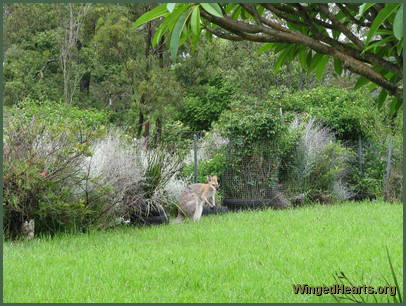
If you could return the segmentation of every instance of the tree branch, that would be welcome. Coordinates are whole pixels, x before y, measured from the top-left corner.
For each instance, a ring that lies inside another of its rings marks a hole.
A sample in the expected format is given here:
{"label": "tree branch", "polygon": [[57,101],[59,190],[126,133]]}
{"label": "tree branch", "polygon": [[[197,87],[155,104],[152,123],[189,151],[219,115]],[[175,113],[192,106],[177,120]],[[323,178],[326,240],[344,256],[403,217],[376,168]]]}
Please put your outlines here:
{"label": "tree branch", "polygon": [[263,33],[271,36],[273,41],[277,39],[284,42],[301,44],[306,46],[317,52],[335,57],[341,60],[345,68],[362,76],[384,88],[389,91],[393,95],[401,99],[402,99],[402,94],[400,89],[394,84],[389,81],[382,75],[374,70],[367,64],[342,51],[322,43],[312,38],[301,33],[291,31],[286,29],[282,30],[277,30],[274,28],[250,24],[243,22],[234,20],[227,16],[220,18],[212,15],[202,10],[201,13],[203,18],[237,35],[241,36],[241,33],[247,32],[250,34],[255,33],[253,34]]}

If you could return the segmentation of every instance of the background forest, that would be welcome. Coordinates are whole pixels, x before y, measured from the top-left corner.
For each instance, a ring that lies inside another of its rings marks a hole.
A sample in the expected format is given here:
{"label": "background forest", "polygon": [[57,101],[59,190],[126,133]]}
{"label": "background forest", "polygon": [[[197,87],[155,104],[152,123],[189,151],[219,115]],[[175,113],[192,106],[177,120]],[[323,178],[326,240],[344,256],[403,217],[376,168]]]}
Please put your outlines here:
{"label": "background forest", "polygon": [[249,41],[233,42],[207,35],[197,43],[184,43],[175,62],[171,57],[163,39],[153,47],[153,34],[161,21],[152,21],[139,28],[134,27],[135,20],[152,8],[154,4],[132,4],[65,4],[7,4],[4,9],[4,163],[5,231],[8,238],[17,236],[24,221],[35,217],[37,233],[52,233],[66,229],[83,230],[91,226],[108,227],[118,219],[136,221],[156,211],[174,214],[179,193],[192,179],[193,165],[191,152],[194,134],[199,135],[199,182],[212,173],[225,178],[231,166],[240,169],[250,160],[251,168],[236,175],[231,185],[221,181],[220,199],[231,195],[245,197],[234,189],[243,179],[246,184],[248,172],[255,174],[250,180],[256,181],[265,155],[270,166],[264,177],[270,185],[275,186],[293,206],[313,202],[328,203],[356,198],[382,198],[391,202],[401,200],[402,176],[402,110],[394,118],[386,108],[378,108],[375,101],[379,92],[363,88],[349,71],[335,72],[332,62],[327,62],[327,69],[305,71],[300,60],[284,62],[279,60],[274,50],[256,54],[261,45]]}

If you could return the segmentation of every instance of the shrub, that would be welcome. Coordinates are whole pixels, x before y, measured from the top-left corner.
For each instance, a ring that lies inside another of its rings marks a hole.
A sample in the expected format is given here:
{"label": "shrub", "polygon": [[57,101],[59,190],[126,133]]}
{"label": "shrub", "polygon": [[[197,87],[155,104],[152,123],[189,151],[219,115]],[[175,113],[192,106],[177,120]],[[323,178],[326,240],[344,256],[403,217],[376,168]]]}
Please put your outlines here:
{"label": "shrub", "polygon": [[92,222],[92,218],[96,213],[98,202],[91,199],[91,195],[76,194],[72,192],[73,187],[88,179],[85,173],[80,170],[81,161],[87,156],[91,155],[90,148],[91,142],[102,134],[102,129],[92,129],[84,127],[81,120],[65,120],[59,123],[54,116],[54,122],[44,116],[47,112],[31,115],[24,110],[13,109],[8,117],[3,139],[4,153],[3,157],[4,165],[3,179],[4,209],[5,213],[4,228],[6,238],[14,238],[19,235],[22,223],[26,220],[34,218],[37,233],[49,233],[76,228],[85,228]]}
{"label": "shrub", "polygon": [[240,102],[237,102],[232,105],[231,109],[223,113],[218,123],[218,127],[222,132],[230,141],[226,149],[226,169],[222,180],[225,196],[234,198],[238,197],[245,198],[260,198],[271,197],[278,188],[279,184],[278,179],[282,158],[289,154],[295,142],[295,136],[289,133],[288,130],[285,117],[278,106],[268,101],[259,101],[251,97],[242,97]]}
{"label": "shrub", "polygon": [[297,119],[290,124],[290,130],[299,131],[300,135],[291,159],[288,163],[289,166],[286,175],[285,187],[292,195],[304,194],[308,200],[313,201],[325,202],[338,201],[347,199],[350,195],[343,181],[343,179],[347,172],[348,164],[351,154],[349,150],[342,147],[339,143],[335,141],[334,137],[330,130],[313,120],[302,122]]}
{"label": "shrub", "polygon": [[195,93],[188,96],[184,99],[184,103],[178,117],[178,119],[194,131],[209,130],[213,122],[217,121],[222,112],[228,108],[233,96],[233,87],[225,82],[219,77],[209,80],[209,83],[201,88]]}
{"label": "shrub", "polygon": [[29,99],[22,101],[15,107],[11,109],[11,113],[17,112],[28,119],[32,118],[33,116],[41,118],[45,122],[49,124],[69,124],[72,122],[81,123],[82,126],[88,128],[97,128],[107,124],[109,119],[109,113],[105,111],[100,111],[93,109],[81,109],[75,106],[67,105],[61,102],[49,101],[40,101]]}
{"label": "shrub", "polygon": [[319,87],[317,88],[293,93],[289,93],[283,96],[279,102],[285,111],[292,111],[296,113],[300,113],[307,114],[319,120],[331,130],[339,140],[353,144],[360,137],[363,139],[370,139],[378,137],[384,134],[384,125],[385,119],[376,108],[373,100],[367,92],[360,90],[350,90],[334,87]]}
{"label": "shrub", "polygon": [[173,206],[177,202],[178,190],[172,191],[169,186],[180,186],[183,182],[175,178],[179,170],[181,163],[178,156],[170,153],[163,147],[149,148],[146,144],[144,139],[131,139],[118,130],[110,130],[106,136],[95,143],[92,149],[93,155],[84,162],[83,168],[88,168],[90,176],[100,183],[113,187],[108,196],[111,209],[105,219],[103,225],[108,226],[118,217],[130,219],[135,223],[143,218],[169,210],[173,210]]}

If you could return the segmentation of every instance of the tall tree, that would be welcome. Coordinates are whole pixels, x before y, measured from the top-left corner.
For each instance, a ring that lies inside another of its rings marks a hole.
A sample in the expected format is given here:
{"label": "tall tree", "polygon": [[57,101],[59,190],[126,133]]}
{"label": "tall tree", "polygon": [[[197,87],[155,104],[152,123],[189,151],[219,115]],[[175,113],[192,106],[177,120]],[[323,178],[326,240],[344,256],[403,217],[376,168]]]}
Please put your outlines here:
{"label": "tall tree", "polygon": [[201,32],[234,41],[247,40],[263,43],[261,51],[273,49],[280,55],[276,64],[278,68],[284,63],[298,57],[305,68],[315,70],[319,74],[323,73],[330,56],[334,59],[335,70],[339,73],[346,69],[359,75],[357,87],[370,83],[370,88],[381,87],[378,103],[382,105],[388,95],[392,96],[390,107],[393,113],[397,112],[403,101],[402,70],[403,60],[402,56],[403,46],[403,6],[399,3],[369,3],[359,4],[345,3],[327,4],[305,3],[273,4],[269,3],[258,4],[234,3],[221,4],[211,3],[176,4],[171,3],[161,5],[146,13],[137,20],[134,27],[163,16],[164,20],[156,31],[153,42],[164,36],[169,37],[169,48],[174,59],[180,45],[189,38],[196,42],[200,39]]}
{"label": "tall tree", "polygon": [[89,11],[91,4],[82,4],[77,6],[73,4],[69,4],[69,16],[66,21],[64,39],[61,45],[60,60],[63,74],[64,84],[64,100],[65,104],[72,104],[72,100],[80,81],[85,73],[79,69],[79,52],[81,48],[81,43],[79,38],[80,32],[84,19]]}

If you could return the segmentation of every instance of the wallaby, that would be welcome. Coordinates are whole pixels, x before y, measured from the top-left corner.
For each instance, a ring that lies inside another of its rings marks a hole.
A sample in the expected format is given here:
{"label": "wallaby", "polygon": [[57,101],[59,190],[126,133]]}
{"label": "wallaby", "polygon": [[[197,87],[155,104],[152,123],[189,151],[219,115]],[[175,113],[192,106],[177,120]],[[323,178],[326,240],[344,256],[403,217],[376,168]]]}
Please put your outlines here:
{"label": "wallaby", "polygon": [[25,221],[22,225],[21,230],[23,235],[29,240],[33,239],[34,238],[35,228],[35,224],[34,219],[30,219],[29,221]]}
{"label": "wallaby", "polygon": [[[178,223],[184,220],[185,217],[189,217],[195,221],[199,221],[201,217],[203,209],[203,205],[207,204],[212,207],[216,206],[215,205],[215,193],[219,185],[217,180],[217,176],[207,176],[208,184],[195,183],[188,186],[185,191],[181,194],[179,202],[178,217],[171,223]],[[211,202],[207,199],[210,198]]]}

